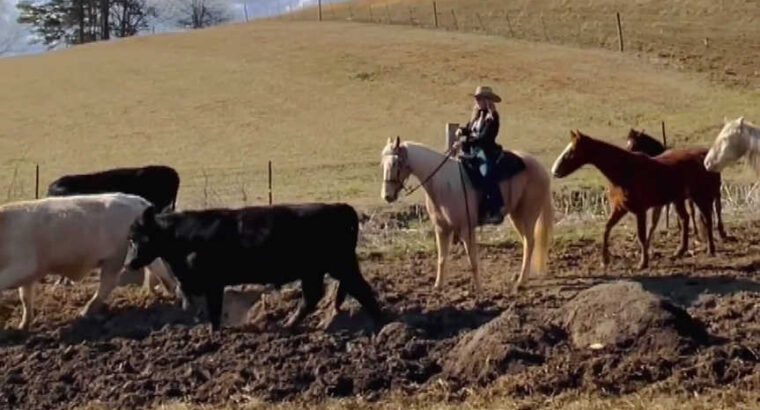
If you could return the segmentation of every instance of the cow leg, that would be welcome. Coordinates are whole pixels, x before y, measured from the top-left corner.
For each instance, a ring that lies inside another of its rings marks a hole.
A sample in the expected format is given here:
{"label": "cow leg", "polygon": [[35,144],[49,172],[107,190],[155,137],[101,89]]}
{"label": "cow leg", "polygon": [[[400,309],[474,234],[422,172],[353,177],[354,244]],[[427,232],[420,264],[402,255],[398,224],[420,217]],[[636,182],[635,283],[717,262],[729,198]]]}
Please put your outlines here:
{"label": "cow leg", "polygon": [[385,319],[383,313],[378,304],[371,287],[362,276],[356,255],[352,253],[347,259],[344,267],[336,269],[330,275],[340,281],[339,292],[342,287],[346,292],[356,299],[378,325],[383,323]]}
{"label": "cow leg", "polygon": [[205,293],[208,315],[213,331],[216,331],[220,329],[223,303],[224,289],[223,287],[213,286]]}
{"label": "cow leg", "polygon": [[315,310],[317,305],[324,293],[323,274],[319,274],[312,277],[306,278],[302,280],[302,299],[296,312],[288,319],[284,325],[284,327],[290,329],[294,327],[307,315]]}
{"label": "cow leg", "polygon": [[23,312],[21,321],[19,325],[19,329],[24,330],[28,330],[34,318],[34,282],[26,285],[19,287],[19,291],[20,299],[22,303],[22,308]]}
{"label": "cow leg", "polygon": [[100,278],[98,290],[96,292],[81,312],[81,316],[87,316],[98,312],[102,307],[110,294],[117,285],[121,273],[124,269],[121,262],[115,258],[112,260],[106,261],[100,269]]}
{"label": "cow leg", "polygon": [[347,291],[345,285],[341,282],[340,282],[337,290],[336,297],[334,303],[334,309],[336,313],[340,312],[341,311],[341,307],[344,301],[347,294]]}

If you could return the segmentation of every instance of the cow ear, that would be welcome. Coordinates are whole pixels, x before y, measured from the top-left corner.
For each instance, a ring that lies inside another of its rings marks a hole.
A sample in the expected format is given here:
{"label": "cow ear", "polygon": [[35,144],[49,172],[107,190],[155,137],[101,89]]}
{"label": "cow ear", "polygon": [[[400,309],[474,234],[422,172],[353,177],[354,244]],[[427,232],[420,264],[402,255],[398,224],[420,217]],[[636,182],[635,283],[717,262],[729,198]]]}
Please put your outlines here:
{"label": "cow ear", "polygon": [[400,136],[397,136],[396,139],[395,144],[395,148],[399,148],[400,144]]}

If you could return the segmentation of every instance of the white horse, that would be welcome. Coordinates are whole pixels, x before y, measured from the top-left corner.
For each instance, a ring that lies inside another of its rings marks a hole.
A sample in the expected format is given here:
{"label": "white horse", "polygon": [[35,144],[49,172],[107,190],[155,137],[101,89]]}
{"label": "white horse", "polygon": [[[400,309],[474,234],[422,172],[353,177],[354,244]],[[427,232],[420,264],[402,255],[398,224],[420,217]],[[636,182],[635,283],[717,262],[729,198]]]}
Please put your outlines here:
{"label": "white horse", "polygon": [[[402,143],[398,137],[395,142],[389,139],[382,152],[383,181],[381,197],[388,202],[394,202],[409,176],[413,175],[422,182],[426,195],[426,207],[430,218],[434,225],[438,254],[435,288],[439,288],[444,284],[446,260],[452,240],[456,237],[462,242],[469,257],[476,292],[480,292],[478,269],[477,246],[474,229],[477,224],[480,196],[462,168],[459,160],[450,158],[421,144],[410,142]],[[549,174],[537,160],[527,154],[517,153],[525,163],[526,169],[509,179],[500,183],[504,204],[502,215],[508,214],[523,243],[523,258],[520,272],[512,277],[513,282],[512,291],[516,291],[524,278],[532,272],[538,275],[545,274],[553,227],[553,210]]]}
{"label": "white horse", "polygon": [[726,120],[724,125],[705,158],[704,162],[705,168],[709,171],[720,172],[727,166],[735,162],[744,155],[748,156],[750,166],[754,169],[756,173],[760,174],[760,128],[749,122],[744,120],[744,117],[740,117],[730,121]]}

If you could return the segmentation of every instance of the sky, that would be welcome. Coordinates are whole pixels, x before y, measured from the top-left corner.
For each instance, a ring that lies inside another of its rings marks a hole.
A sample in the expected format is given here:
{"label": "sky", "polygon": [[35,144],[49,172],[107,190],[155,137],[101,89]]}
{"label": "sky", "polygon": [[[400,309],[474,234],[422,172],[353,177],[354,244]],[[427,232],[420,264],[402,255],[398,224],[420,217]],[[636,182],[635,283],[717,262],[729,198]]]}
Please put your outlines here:
{"label": "sky", "polygon": [[[19,0],[0,0],[0,57],[43,52],[46,51],[46,47],[40,44],[32,44],[33,38],[29,29],[17,23],[18,12],[15,6]],[[316,4],[317,0],[214,0],[227,3],[232,21],[244,21],[246,7],[249,19],[269,16],[306,6]],[[155,25],[155,32],[174,31],[178,29],[169,25],[159,23]],[[173,0],[152,0],[157,4],[163,5]],[[6,48],[6,41],[11,38],[10,46]],[[327,0],[326,2],[335,0]]]}

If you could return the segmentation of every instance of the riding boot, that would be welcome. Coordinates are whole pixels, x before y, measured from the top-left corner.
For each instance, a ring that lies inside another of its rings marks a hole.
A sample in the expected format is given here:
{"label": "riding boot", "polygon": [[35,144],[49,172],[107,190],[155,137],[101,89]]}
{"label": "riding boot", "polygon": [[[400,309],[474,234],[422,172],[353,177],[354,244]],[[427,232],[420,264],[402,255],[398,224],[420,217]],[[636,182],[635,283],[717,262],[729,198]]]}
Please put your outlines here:
{"label": "riding boot", "polygon": [[482,213],[481,222],[483,224],[502,224],[504,217],[501,212],[501,210],[504,204],[498,181],[493,176],[489,171],[484,186],[484,198],[483,202],[485,205]]}

